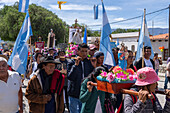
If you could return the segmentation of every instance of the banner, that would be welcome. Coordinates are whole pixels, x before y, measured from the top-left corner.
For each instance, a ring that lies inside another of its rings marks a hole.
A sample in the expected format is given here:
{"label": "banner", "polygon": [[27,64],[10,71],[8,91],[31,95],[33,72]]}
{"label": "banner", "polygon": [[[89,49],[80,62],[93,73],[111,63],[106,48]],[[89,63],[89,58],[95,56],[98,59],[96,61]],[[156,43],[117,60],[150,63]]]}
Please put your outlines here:
{"label": "banner", "polygon": [[45,42],[44,41],[42,42],[35,42],[35,48],[39,48],[40,50],[43,49],[44,49]]}

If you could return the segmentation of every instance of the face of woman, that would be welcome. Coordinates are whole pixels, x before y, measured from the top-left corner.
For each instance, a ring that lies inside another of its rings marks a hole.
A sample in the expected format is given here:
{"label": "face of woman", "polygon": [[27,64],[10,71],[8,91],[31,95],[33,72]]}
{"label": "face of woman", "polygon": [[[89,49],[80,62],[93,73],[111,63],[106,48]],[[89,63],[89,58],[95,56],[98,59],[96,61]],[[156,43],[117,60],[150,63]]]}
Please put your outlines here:
{"label": "face of woman", "polygon": [[42,56],[40,53],[37,58],[37,63],[39,63],[40,59]]}
{"label": "face of woman", "polygon": [[131,52],[130,51],[128,57],[127,61],[127,65],[129,65],[130,66],[133,62],[133,53]]}
{"label": "face of woman", "polygon": [[155,83],[154,83],[150,85],[149,86],[150,93],[151,92],[155,93],[155,90],[158,84],[157,82]]}
{"label": "face of woman", "polygon": [[97,63],[102,65],[104,60],[104,56],[99,56],[101,57],[97,58]]}

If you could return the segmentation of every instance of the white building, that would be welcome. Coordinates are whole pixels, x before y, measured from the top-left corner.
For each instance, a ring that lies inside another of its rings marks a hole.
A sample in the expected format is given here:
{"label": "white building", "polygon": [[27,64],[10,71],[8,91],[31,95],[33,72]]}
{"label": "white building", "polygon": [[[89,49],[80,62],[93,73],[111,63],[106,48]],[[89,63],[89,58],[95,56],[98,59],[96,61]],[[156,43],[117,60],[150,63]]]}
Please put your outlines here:
{"label": "white building", "polygon": [[111,34],[111,41],[115,42],[119,41],[119,45],[120,44],[123,42],[125,45],[126,46],[128,47],[128,50],[132,50],[133,52],[137,51],[137,48],[139,36],[139,32],[131,32],[127,33],[123,33],[115,34]]}
{"label": "white building", "polygon": [[[128,48],[128,50],[132,50],[133,52],[137,51],[137,48],[139,36],[139,32],[128,32],[130,33],[125,33],[111,34],[111,42],[116,42],[116,44],[119,39],[119,44],[121,44],[123,42]],[[166,60],[168,57],[168,42],[169,34],[167,33],[168,34],[163,34],[152,36],[150,36],[151,42],[153,49],[154,53],[158,53],[159,58],[160,57],[162,57],[163,60]],[[100,41],[100,37],[92,37],[88,37],[88,43],[94,42],[96,38],[98,38]],[[164,46],[164,50],[162,53],[159,49],[159,47],[161,47]]]}

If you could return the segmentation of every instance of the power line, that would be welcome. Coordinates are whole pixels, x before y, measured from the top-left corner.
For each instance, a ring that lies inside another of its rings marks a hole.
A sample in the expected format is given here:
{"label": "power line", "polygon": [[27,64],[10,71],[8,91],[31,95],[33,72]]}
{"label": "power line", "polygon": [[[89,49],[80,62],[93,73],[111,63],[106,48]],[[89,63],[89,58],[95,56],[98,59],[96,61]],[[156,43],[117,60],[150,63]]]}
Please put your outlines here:
{"label": "power line", "polygon": [[[142,17],[144,15],[139,15],[141,16],[138,16],[130,18],[127,19],[114,22],[110,22],[110,24],[113,24],[122,22],[136,19]],[[148,15],[153,14],[164,10],[169,9],[169,7],[164,8],[153,12],[152,12],[145,14]],[[90,25],[87,27],[92,27],[101,26],[101,24],[97,24],[99,25]]]}

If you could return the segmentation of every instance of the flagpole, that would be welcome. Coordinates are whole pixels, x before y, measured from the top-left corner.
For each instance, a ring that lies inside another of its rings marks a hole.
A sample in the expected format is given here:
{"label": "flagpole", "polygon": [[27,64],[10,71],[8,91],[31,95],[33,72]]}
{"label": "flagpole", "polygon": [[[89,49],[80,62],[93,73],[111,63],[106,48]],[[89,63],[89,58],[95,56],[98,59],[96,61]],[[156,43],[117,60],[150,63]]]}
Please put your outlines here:
{"label": "flagpole", "polygon": [[[145,44],[143,40],[143,44],[142,55],[142,69],[144,66],[144,46]],[[145,21],[146,9],[144,9],[144,19],[143,20],[144,24],[143,28],[144,26],[144,37],[145,37]],[[143,38],[143,39],[144,39],[144,38]]]}

